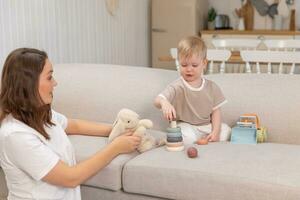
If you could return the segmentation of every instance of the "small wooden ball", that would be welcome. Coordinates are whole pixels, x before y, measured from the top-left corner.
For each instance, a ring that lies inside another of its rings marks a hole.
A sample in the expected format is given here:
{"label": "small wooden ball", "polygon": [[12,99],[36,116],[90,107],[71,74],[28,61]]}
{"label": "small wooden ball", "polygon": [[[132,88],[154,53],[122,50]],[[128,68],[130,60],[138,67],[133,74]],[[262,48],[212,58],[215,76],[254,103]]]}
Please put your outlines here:
{"label": "small wooden ball", "polygon": [[189,158],[194,158],[198,156],[198,152],[196,148],[194,147],[189,147],[187,150],[187,154]]}

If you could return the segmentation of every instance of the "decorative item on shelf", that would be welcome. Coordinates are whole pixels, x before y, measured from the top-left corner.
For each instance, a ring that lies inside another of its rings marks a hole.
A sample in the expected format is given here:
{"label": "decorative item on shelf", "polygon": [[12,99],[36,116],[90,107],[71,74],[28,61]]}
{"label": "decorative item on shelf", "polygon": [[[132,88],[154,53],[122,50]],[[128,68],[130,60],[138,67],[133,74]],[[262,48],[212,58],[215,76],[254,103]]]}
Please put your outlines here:
{"label": "decorative item on shelf", "polygon": [[241,16],[239,19],[238,28],[238,30],[245,30],[244,20]]}
{"label": "decorative item on shelf", "polygon": [[278,4],[277,11],[278,9],[278,14],[282,16],[284,17],[282,18],[288,18],[290,13],[290,11],[288,7],[288,5],[287,5],[285,0],[280,0]]}
{"label": "decorative item on shelf", "polygon": [[294,31],[296,31],[296,15],[295,4],[294,6],[295,2],[294,0],[286,0],[286,3],[290,11],[290,19],[289,30]]}
{"label": "decorative item on shelf", "polygon": [[230,24],[229,16],[224,14],[220,14],[222,15],[217,15],[215,19],[215,28],[216,30],[225,29],[231,29]]}
{"label": "decorative item on shelf", "polygon": [[266,16],[268,13],[269,7],[268,3],[264,0],[251,0],[252,5],[256,8],[257,12],[262,16]]}
{"label": "decorative item on shelf", "polygon": [[245,0],[241,0],[242,4],[241,8],[235,10],[236,13],[239,18],[239,22],[238,27],[239,30],[245,30],[243,29],[249,30],[253,30],[254,22],[254,9],[250,0],[246,0],[246,2],[245,4],[244,2]]}
{"label": "decorative item on shelf", "polygon": [[276,30],[282,30],[283,26],[282,28],[283,22],[283,17],[280,15],[274,15],[273,20],[273,29]]}
{"label": "decorative item on shelf", "polygon": [[119,4],[119,0],[106,0],[106,7],[110,15],[113,16],[116,14],[116,10],[117,10]]}
{"label": "decorative item on shelf", "polygon": [[295,19],[296,13],[295,9],[291,9],[290,19],[290,23],[289,28],[291,31],[295,31],[296,29],[296,20]]}
{"label": "decorative item on shelf", "polygon": [[214,30],[215,26],[215,19],[217,14],[215,9],[213,7],[209,9],[208,14],[208,30]]}
{"label": "decorative item on shelf", "polygon": [[274,3],[271,4],[268,9],[268,15],[272,18],[274,18],[275,15],[278,15],[278,8],[279,0],[274,0]]}

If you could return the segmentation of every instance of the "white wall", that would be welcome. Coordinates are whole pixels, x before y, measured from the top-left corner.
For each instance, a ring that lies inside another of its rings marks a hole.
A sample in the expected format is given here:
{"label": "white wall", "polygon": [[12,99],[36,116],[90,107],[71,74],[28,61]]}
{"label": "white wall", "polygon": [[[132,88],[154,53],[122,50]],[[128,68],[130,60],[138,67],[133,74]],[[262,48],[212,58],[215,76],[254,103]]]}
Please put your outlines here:
{"label": "white wall", "polygon": [[[241,0],[209,0],[209,7],[214,7],[217,11],[218,14],[225,14],[229,15],[230,19],[231,27],[236,28],[237,27],[238,19],[236,15],[234,13],[235,8],[240,8],[241,6]],[[255,8],[254,21],[254,29],[271,29],[272,27],[272,20],[273,19],[268,16],[264,17],[259,15]],[[293,1],[295,2],[294,6],[296,10],[296,19],[297,27],[299,30],[300,26],[300,1],[298,0]],[[289,27],[289,21],[287,18],[284,22],[284,25],[286,29]],[[265,0],[270,6],[274,1],[275,0]]]}
{"label": "white wall", "polygon": [[53,63],[67,63],[71,62],[84,63],[106,63],[145,66],[150,66],[150,36],[149,32],[150,24],[150,0],[119,0],[119,5],[115,16],[110,16],[106,8],[105,0],[0,0],[0,63],[2,68],[5,59],[9,52],[16,48],[23,47],[31,47],[46,50]]}

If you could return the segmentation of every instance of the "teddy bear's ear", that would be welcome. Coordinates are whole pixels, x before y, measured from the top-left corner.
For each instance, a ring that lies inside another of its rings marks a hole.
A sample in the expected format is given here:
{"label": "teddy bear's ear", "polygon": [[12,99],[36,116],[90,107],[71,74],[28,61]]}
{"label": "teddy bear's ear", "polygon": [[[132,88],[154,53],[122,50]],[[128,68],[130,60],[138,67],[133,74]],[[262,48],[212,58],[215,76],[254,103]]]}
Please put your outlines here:
{"label": "teddy bear's ear", "polygon": [[114,127],[118,122],[119,119],[117,118],[114,122],[112,126]]}
{"label": "teddy bear's ear", "polygon": [[115,138],[125,131],[124,125],[123,125],[121,120],[117,119],[114,123],[112,129],[112,130],[109,136],[108,141],[110,142]]}

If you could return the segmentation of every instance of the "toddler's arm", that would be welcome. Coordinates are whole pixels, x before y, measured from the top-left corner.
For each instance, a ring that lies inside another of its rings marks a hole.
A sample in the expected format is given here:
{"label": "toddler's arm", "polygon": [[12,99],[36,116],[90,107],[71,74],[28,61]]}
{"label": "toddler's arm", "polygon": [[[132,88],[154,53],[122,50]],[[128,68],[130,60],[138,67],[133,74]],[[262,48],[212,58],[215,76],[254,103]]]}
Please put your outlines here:
{"label": "toddler's arm", "polygon": [[167,99],[164,98],[160,96],[157,96],[155,99],[154,104],[156,107],[162,110],[164,118],[170,121],[171,121],[176,118],[176,112],[174,108]]}
{"label": "toddler's arm", "polygon": [[221,121],[221,112],[220,108],[217,108],[217,109],[213,111],[211,115],[212,115],[211,117],[212,129],[211,133],[207,136],[208,141],[212,142],[219,141],[220,137]]}

